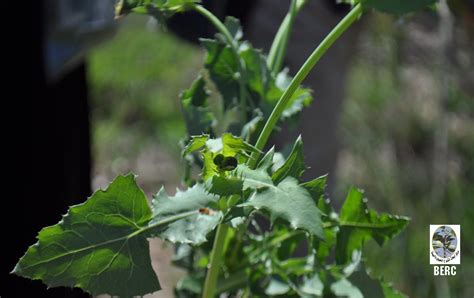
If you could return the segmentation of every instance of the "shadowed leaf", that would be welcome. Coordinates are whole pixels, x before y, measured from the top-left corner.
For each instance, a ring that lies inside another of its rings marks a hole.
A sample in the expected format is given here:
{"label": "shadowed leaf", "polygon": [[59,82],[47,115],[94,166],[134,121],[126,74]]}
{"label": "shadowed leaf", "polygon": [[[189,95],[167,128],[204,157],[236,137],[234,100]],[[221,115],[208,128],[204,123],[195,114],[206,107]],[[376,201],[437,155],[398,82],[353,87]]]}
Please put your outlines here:
{"label": "shadowed leaf", "polygon": [[142,295],[159,290],[160,285],[151,265],[149,254],[149,245],[144,234],[129,238],[129,236],[138,233],[146,228],[151,217],[151,213],[146,197],[135,181],[134,176],[130,175],[117,177],[106,190],[100,190],[94,193],[85,203],[71,207],[68,212],[58,224],[42,229],[38,236],[38,242],[29,248],[25,255],[20,259],[13,272],[18,275],[35,279],[40,279],[50,287],[65,286],[75,286],[95,295],[105,293],[115,295]]}
{"label": "shadowed leaf", "polygon": [[380,245],[384,244],[404,229],[409,222],[409,218],[398,216],[393,216],[386,213],[378,214],[373,210],[368,208],[367,202],[363,197],[363,193],[352,187],[342,207],[340,215],[340,231],[337,236],[336,255],[336,260],[338,264],[343,264],[350,261],[353,251],[361,249],[366,240],[373,239]]}

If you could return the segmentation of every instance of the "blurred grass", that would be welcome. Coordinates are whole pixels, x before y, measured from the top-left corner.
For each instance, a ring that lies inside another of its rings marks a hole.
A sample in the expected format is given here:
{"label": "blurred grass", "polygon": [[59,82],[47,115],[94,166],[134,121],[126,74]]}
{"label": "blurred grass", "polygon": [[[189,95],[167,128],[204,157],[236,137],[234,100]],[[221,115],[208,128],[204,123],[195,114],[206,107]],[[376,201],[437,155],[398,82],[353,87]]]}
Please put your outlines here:
{"label": "blurred grass", "polygon": [[[180,111],[179,93],[188,86],[197,74],[202,59],[201,51],[196,47],[178,39],[168,33],[156,30],[149,26],[147,17],[139,16],[130,16],[123,19],[115,38],[94,50],[89,57],[88,66],[92,102],[93,146],[95,186],[100,186],[117,174],[132,171],[144,176],[144,188],[155,190],[159,188],[161,183],[175,185],[179,179],[179,171],[176,171],[176,162],[179,158],[179,139],[185,135],[185,129]],[[146,168],[144,172],[140,170],[140,165]],[[158,171],[153,170],[154,165]]]}

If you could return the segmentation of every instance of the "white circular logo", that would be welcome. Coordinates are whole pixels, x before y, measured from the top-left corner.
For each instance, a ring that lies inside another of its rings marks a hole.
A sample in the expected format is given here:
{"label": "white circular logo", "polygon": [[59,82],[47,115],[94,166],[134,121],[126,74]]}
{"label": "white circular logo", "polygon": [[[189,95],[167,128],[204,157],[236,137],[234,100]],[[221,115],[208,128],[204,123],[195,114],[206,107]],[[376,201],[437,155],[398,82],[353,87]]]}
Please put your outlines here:
{"label": "white circular logo", "polygon": [[438,257],[446,259],[451,257],[455,253],[457,246],[457,236],[455,232],[451,227],[447,226],[442,226],[437,228],[433,234],[432,242],[432,246],[434,251]]}
{"label": "white circular logo", "polygon": [[451,265],[455,265],[460,264],[461,252],[461,236],[460,225],[448,224],[440,224],[436,225],[430,225],[430,264],[434,265],[438,264]]}

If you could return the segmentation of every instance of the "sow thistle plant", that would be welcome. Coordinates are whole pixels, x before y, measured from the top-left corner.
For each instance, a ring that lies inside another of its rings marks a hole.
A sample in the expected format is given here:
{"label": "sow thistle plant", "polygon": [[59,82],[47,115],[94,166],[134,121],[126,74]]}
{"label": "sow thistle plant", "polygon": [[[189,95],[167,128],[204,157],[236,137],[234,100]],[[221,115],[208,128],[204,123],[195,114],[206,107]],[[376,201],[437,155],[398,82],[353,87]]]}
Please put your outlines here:
{"label": "sow thistle plant", "polygon": [[[400,15],[432,5],[436,0],[369,0],[351,1],[352,9],[328,35],[309,57],[293,79],[282,66],[294,18],[308,1],[292,0],[288,13],[276,34],[268,56],[254,48],[243,36],[239,20],[228,16],[223,23],[195,0],[123,0],[117,3],[116,12],[118,17],[134,12],[152,15],[162,22],[177,12],[197,11],[215,26],[217,33],[213,39],[201,39],[201,45],[206,51],[204,69],[180,98],[188,132],[182,155],[186,170],[183,181],[187,188],[170,197],[163,188],[152,198],[151,206],[132,174],[117,177],[105,190],[98,190],[82,204],[71,207],[58,224],[42,229],[37,237],[39,241],[30,247],[13,270],[14,274],[43,282],[49,287],[77,287],[93,295],[106,294],[123,297],[140,296],[160,290],[159,280],[152,268],[148,239],[157,237],[176,244],[175,265],[183,268],[189,273],[175,286],[176,297],[213,297],[222,294],[233,297],[335,297],[404,297],[386,282],[367,273],[361,257],[364,244],[372,238],[381,246],[406,228],[409,218],[377,212],[369,208],[363,192],[355,187],[350,189],[339,213],[335,212],[325,191],[327,176],[306,181],[301,178],[306,168],[303,156],[303,140],[298,136],[287,158],[266,145],[269,137],[278,124],[296,119],[300,111],[312,102],[312,92],[300,84],[328,49],[364,12],[372,9]],[[202,168],[198,179],[190,174],[193,167]]]}

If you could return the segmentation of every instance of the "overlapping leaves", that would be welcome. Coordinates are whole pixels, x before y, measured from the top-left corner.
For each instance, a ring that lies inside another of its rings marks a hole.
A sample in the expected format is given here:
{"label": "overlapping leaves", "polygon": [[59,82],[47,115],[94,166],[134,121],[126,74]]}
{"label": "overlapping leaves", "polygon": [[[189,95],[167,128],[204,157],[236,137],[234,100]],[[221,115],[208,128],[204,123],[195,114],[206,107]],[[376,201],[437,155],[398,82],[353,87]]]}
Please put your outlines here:
{"label": "overlapping leaves", "polygon": [[[284,294],[289,296],[312,294],[329,291],[354,297],[369,290],[357,287],[357,275],[351,276],[347,268],[355,268],[353,256],[359,255],[365,241],[373,238],[382,245],[407,225],[407,219],[383,214],[368,209],[360,191],[351,189],[338,219],[328,204],[324,194],[327,180],[325,176],[303,183],[299,181],[305,168],[302,150],[302,140],[298,137],[290,154],[278,168],[274,169],[274,149],[269,150],[260,161],[256,169],[251,169],[244,164],[250,153],[257,150],[243,140],[225,133],[220,139],[212,139],[206,135],[193,137],[183,152],[189,154],[195,151],[212,154],[211,159],[203,153],[204,163],[214,163],[216,169],[203,184],[199,183],[184,191],[178,190],[175,196],[169,197],[162,188],[154,198],[151,211],[143,193],[136,184],[133,175],[119,176],[106,190],[94,193],[84,204],[71,207],[69,211],[57,225],[43,229],[38,236],[38,243],[31,247],[13,271],[19,275],[42,280],[49,286],[77,286],[92,294],[141,295],[161,289],[151,265],[146,237],[159,237],[174,243],[200,245],[222,220],[230,221],[237,217],[247,217],[252,210],[262,210],[275,225],[270,233],[253,239],[251,235],[246,262],[257,266],[248,278],[252,283],[261,284],[263,278],[266,283],[262,293],[266,295]],[[315,276],[314,266],[328,256],[334,245],[336,236],[336,258],[340,272],[319,270]],[[235,170],[220,171],[216,158],[217,154],[233,158],[239,162]],[[293,253],[302,241],[309,244],[309,254],[304,257],[294,257]],[[392,293],[386,284],[374,281],[377,292]],[[243,208],[251,208],[246,212],[238,212]],[[269,280],[263,277],[269,274]]]}
{"label": "overlapping leaves", "polygon": [[[201,39],[201,43],[207,52],[205,66],[208,71],[213,82],[221,94],[225,109],[238,104],[239,94],[240,95],[239,80],[244,80],[246,91],[245,95],[251,106],[257,107],[267,116],[269,115],[291,80],[286,69],[274,77],[268,68],[265,57],[261,51],[254,48],[247,42],[240,42],[238,49],[238,58],[233,52],[231,46],[225,43],[220,39]],[[299,113],[304,107],[309,105],[312,101],[311,91],[307,88],[299,87],[288,103],[286,108],[282,115],[282,119],[289,118]],[[243,74],[239,68],[239,58],[245,67]],[[235,24],[235,22],[225,22]]]}
{"label": "overlapping leaves", "polygon": [[[245,235],[247,243],[235,239],[237,232],[231,231],[225,241],[224,248],[234,244],[247,246],[231,256],[233,260],[243,257],[242,264],[253,266],[251,271],[239,269],[245,277],[228,289],[248,288],[255,295],[316,296],[329,294],[356,297],[363,295],[397,297],[386,283],[375,281],[367,275],[365,269],[356,270],[364,242],[372,238],[382,245],[402,230],[408,222],[406,218],[377,213],[368,208],[359,191],[351,190],[338,217],[331,208],[324,194],[326,176],[302,183],[300,179],[305,167],[303,158],[301,137],[296,141],[292,151],[285,160],[277,164],[273,148],[262,158],[255,170],[245,165],[252,153],[259,152],[256,148],[239,138],[227,133],[214,140],[208,135],[217,135],[213,119],[224,119],[231,112],[240,109],[248,123],[238,123],[247,141],[257,132],[263,119],[267,118],[291,80],[286,69],[275,76],[269,69],[265,55],[242,39],[242,30],[236,18],[226,18],[225,24],[231,38],[218,33],[215,38],[200,40],[207,52],[205,63],[208,75],[199,76],[180,97],[189,133],[202,134],[192,138],[182,153],[186,156],[198,150],[201,154],[203,166],[201,177],[203,181],[184,191],[177,191],[176,196],[168,196],[162,188],[154,198],[151,211],[145,196],[135,182],[133,175],[117,177],[107,190],[94,193],[84,204],[71,207],[60,223],[40,231],[37,243],[30,247],[14,269],[14,273],[33,279],[40,279],[49,286],[76,286],[94,295],[105,294],[127,296],[142,295],[161,289],[151,265],[147,237],[159,237],[174,243],[201,246],[219,223],[239,219],[235,227],[242,228],[244,220],[256,214],[267,215],[273,225],[270,231],[255,235]],[[176,13],[196,8],[197,0],[120,0],[117,5],[117,17],[132,12],[151,14],[162,22]],[[396,14],[401,14],[419,9],[436,2],[436,0],[418,0],[401,2],[394,0],[359,0],[363,7]],[[299,87],[289,101],[279,120],[295,116],[312,101],[310,89]],[[212,114],[208,107],[210,94],[206,86],[212,82],[215,86],[222,103],[221,115]],[[198,295],[202,288],[195,283],[203,279],[202,269],[197,278],[190,276],[183,287]],[[302,241],[308,245],[308,254],[300,257],[293,256]],[[336,264],[332,266],[320,266],[334,249],[336,254]],[[239,274],[229,270],[224,284]],[[205,269],[208,254],[203,256],[204,263],[198,268]],[[232,268],[232,262],[223,262],[227,269]],[[265,279],[265,285],[259,288],[261,279]],[[372,288],[363,288],[370,283]]]}
{"label": "overlapping leaves", "polygon": [[293,229],[303,229],[320,238],[324,238],[321,218],[321,214],[315,202],[307,190],[301,186],[296,178],[288,176],[276,184],[272,180],[265,169],[252,170],[245,166],[240,166],[237,170],[238,175],[243,176],[244,185],[244,189],[250,189],[254,190],[248,201],[242,204],[242,206],[251,206],[257,209],[262,209],[269,212],[271,221],[281,218],[290,224]]}
{"label": "overlapping leaves", "polygon": [[[320,263],[317,260],[319,253],[304,234],[293,231],[282,225],[278,225],[271,231],[259,236],[253,235],[249,236],[250,245],[245,249],[252,271],[249,277],[253,294],[269,297],[277,296],[290,297],[346,297],[359,298],[364,297],[401,298],[406,297],[392,288],[390,284],[381,279],[370,277],[362,262],[360,253],[355,255],[349,264],[339,265]],[[295,255],[295,253],[305,241],[308,246],[308,254]]]}
{"label": "overlapping leaves", "polygon": [[[200,149],[204,160],[202,176],[208,186],[209,191],[223,196],[237,194],[245,192],[249,193],[247,201],[239,205],[268,211],[272,221],[279,218],[288,222],[293,229],[303,229],[320,238],[324,238],[322,226],[321,215],[316,203],[307,189],[299,183],[299,179],[305,169],[302,151],[302,139],[298,138],[292,151],[282,166],[270,176],[268,169],[272,165],[273,151],[266,155],[258,168],[254,170],[243,164],[247,160],[244,153],[257,150],[242,140],[226,133],[219,139],[211,139],[207,136],[194,136],[184,150],[184,155]],[[227,157],[244,156],[235,170],[226,175],[219,175],[219,166],[216,162],[217,153]]]}
{"label": "overlapping leaves", "polygon": [[[224,24],[233,40],[226,39],[221,33],[217,33],[214,39],[201,39],[201,43],[207,54],[204,65],[209,75],[209,79],[218,91],[217,97],[221,100],[222,108],[212,116],[206,104],[209,95],[206,88],[207,82],[201,75],[197,78],[189,89],[182,93],[181,97],[185,118],[190,135],[205,133],[220,133],[227,130],[220,130],[213,127],[213,118],[229,122],[224,126],[230,130],[231,125],[235,125],[238,132],[246,127],[246,133],[256,133],[257,129],[249,130],[248,124],[256,119],[261,119],[260,115],[268,117],[291,80],[287,69],[274,76],[268,67],[266,58],[262,52],[252,47],[250,43],[242,40],[243,32],[239,20],[232,17],[226,17]],[[200,1],[190,0],[123,0],[118,2],[116,11],[117,17],[132,12],[143,13],[155,16],[162,24],[169,17],[176,13],[192,9]],[[313,101],[310,89],[298,87],[281,116],[281,120],[292,118],[298,114]],[[241,119],[250,119],[249,123],[244,123]],[[238,113],[242,114],[239,119]]]}
{"label": "overlapping leaves", "polygon": [[[371,277],[361,261],[361,254],[356,254],[349,264],[341,265],[319,263],[317,259],[319,252],[303,234],[292,231],[282,225],[275,227],[272,231],[260,236],[250,236],[250,244],[246,249],[252,271],[249,277],[253,294],[274,297],[347,297],[356,298],[369,297],[392,298],[402,298],[406,296],[393,289],[390,284],[381,279]],[[296,251],[304,242],[308,243],[308,253],[303,255],[295,255]]]}
{"label": "overlapping leaves", "polygon": [[101,294],[119,295],[123,296],[142,295],[159,290],[160,285],[151,265],[147,237],[156,236],[175,242],[198,244],[203,242],[208,231],[212,230],[222,215],[207,208],[215,198],[195,186],[187,194],[179,193],[174,198],[170,198],[161,191],[153,203],[153,213],[143,192],[137,185],[132,174],[126,176],[118,176],[107,189],[95,192],[85,203],[71,207],[59,223],[41,230],[38,236],[38,242],[31,246],[15,267],[13,273],[33,279],[40,279],[50,287],[65,286],[73,286],[78,287],[94,295]]}
{"label": "overlapping leaves", "polygon": [[[210,79],[218,91],[222,104],[222,113],[226,114],[238,108],[240,112],[246,114],[245,118],[252,119],[247,123],[241,123],[239,129],[246,130],[246,134],[255,132],[255,129],[250,130],[249,125],[256,125],[263,117],[268,117],[274,107],[291,80],[287,70],[282,71],[275,77],[268,68],[266,58],[261,51],[256,49],[248,42],[242,40],[242,29],[238,20],[232,17],[227,17],[224,23],[232,38],[231,42],[218,33],[214,39],[201,39],[201,44],[206,51],[206,55],[204,64]],[[311,91],[307,88],[299,87],[288,103],[286,108],[282,114],[281,120],[291,118],[299,114],[303,108],[309,105],[312,101]],[[210,125],[201,132],[208,132],[212,130]],[[245,100],[244,111],[241,101]],[[191,87],[187,94],[191,96]]]}
{"label": "overlapping leaves", "polygon": [[183,156],[198,151],[201,153],[204,165],[202,171],[201,176],[205,181],[224,170],[220,166],[216,159],[218,155],[222,157],[223,161],[232,159],[235,165],[232,169],[236,166],[238,161],[243,162],[247,161],[250,153],[260,151],[240,138],[228,133],[224,133],[221,138],[213,139],[206,135],[193,136],[190,141],[183,150]]}
{"label": "overlapping leaves", "polygon": [[[328,295],[351,297],[405,297],[392,289],[389,284],[381,280],[371,278],[360,263],[364,243],[370,239],[374,239],[380,244],[384,244],[406,227],[408,218],[389,215],[385,213],[379,214],[367,207],[367,201],[358,189],[351,189],[339,217],[332,209],[325,194],[326,175],[312,180],[298,185],[306,190],[316,204],[322,222],[321,227],[323,231],[322,237],[307,237],[312,234],[303,234],[283,226],[280,221],[271,231],[259,236],[249,236],[251,243],[247,250],[249,261],[252,267],[252,273],[249,277],[252,292],[257,295],[295,297],[316,297]],[[301,140],[298,138],[291,153],[281,167],[275,171],[270,170],[273,157],[273,149],[266,154],[256,170],[242,169],[244,180],[244,186],[260,187],[263,194],[280,180],[282,184],[288,179],[298,179],[305,168],[301,151]],[[283,210],[278,209],[286,199],[281,197],[274,200],[278,195],[276,191],[267,197],[259,198],[272,216],[279,216],[291,222],[290,209],[294,208],[300,211],[300,216],[306,216],[302,208],[312,208],[298,204],[298,194],[286,191],[295,200]],[[294,256],[295,249],[307,242],[307,255]],[[324,266],[326,259],[333,251],[336,256],[336,264]],[[252,206],[252,197],[242,205]],[[261,196],[257,191],[254,196]],[[318,239],[324,237],[324,241]]]}

